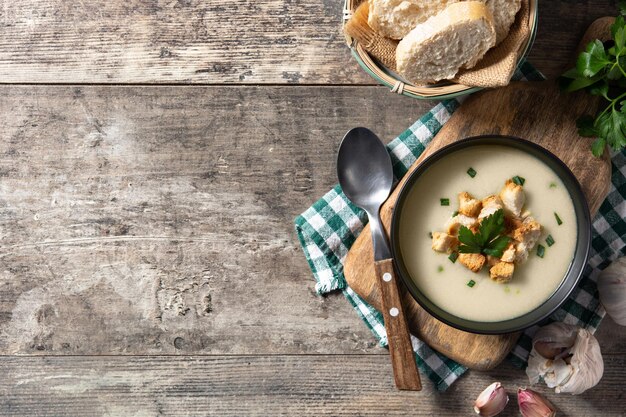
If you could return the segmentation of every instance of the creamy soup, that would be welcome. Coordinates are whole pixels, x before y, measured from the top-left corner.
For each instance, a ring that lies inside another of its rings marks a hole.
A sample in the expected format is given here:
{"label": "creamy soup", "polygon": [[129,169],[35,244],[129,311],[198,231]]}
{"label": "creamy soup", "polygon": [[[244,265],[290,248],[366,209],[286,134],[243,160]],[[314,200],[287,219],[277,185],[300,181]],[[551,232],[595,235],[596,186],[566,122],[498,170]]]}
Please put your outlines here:
{"label": "creamy soup", "polygon": [[[551,296],[561,283],[573,259],[577,236],[575,210],[569,193],[555,172],[541,161],[523,151],[509,147],[493,145],[483,145],[460,150],[443,158],[427,169],[415,183],[405,201],[399,228],[400,249],[408,272],[425,296],[445,311],[465,319],[484,322],[502,321],[520,316],[536,308]],[[545,247],[543,258],[537,256],[537,246],[530,253],[526,262],[515,266],[515,272],[510,282],[503,284],[490,280],[488,267],[475,274],[457,262],[453,263],[445,253],[434,252],[431,246],[430,232],[441,228],[458,208],[457,196],[462,190],[480,198],[499,193],[506,179],[516,176],[523,177],[526,200],[524,207],[543,227],[538,243]],[[550,246],[545,242],[549,234],[555,242]],[[441,199],[449,199],[450,206],[441,206]],[[477,173],[473,178],[466,172],[471,168]],[[559,226],[555,212],[561,221]],[[474,280],[472,288],[467,284]]]}

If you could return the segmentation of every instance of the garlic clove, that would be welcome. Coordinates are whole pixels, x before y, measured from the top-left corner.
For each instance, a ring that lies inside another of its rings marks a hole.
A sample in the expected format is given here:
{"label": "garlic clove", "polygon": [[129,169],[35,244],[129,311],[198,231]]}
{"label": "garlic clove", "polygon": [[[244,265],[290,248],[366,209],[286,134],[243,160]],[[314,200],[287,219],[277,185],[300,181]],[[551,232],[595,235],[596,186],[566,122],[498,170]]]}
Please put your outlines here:
{"label": "garlic clove", "polygon": [[519,409],[523,417],[554,417],[556,414],[556,409],[547,399],[538,393],[532,390],[519,388],[517,397]]}
{"label": "garlic clove", "polygon": [[608,315],[619,325],[626,326],[626,257],[623,257],[613,262],[610,266],[603,270],[598,277],[597,282],[600,300]]}
{"label": "garlic clove", "polygon": [[500,382],[494,382],[481,392],[475,402],[474,411],[481,416],[486,417],[496,416],[498,414],[505,408],[509,400],[508,396],[505,391]]}
{"label": "garlic clove", "polygon": [[598,342],[588,330],[571,325],[556,322],[541,328],[537,331],[533,339],[533,347],[530,353],[526,370],[530,383],[534,384],[542,380],[551,388],[555,388],[555,393],[562,393],[579,394],[596,385],[601,379],[604,369],[603,361]]}

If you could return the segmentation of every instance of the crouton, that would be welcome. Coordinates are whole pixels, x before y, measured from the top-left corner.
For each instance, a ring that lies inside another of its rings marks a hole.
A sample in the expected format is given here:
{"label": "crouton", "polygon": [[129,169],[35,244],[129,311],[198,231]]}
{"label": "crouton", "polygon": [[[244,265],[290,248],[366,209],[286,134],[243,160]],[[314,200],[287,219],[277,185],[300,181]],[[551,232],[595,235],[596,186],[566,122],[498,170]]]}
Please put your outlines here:
{"label": "crouton", "polygon": [[458,259],[461,264],[465,266],[473,272],[477,273],[481,270],[485,263],[486,259],[484,255],[477,253],[460,253]]}
{"label": "crouton", "polygon": [[516,257],[516,253],[515,244],[514,242],[511,242],[503,252],[503,254],[500,259],[501,261],[506,262],[514,262]]}
{"label": "crouton", "polygon": [[510,235],[508,236],[513,237],[513,232],[517,229],[522,226],[523,222],[522,218],[514,217],[509,215],[505,215],[504,219],[505,229],[505,234]]}
{"label": "crouton", "polygon": [[513,237],[517,242],[515,250],[515,262],[520,263],[524,262],[527,258],[529,253],[536,244],[541,234],[542,226],[533,218],[530,216],[523,220],[522,225],[513,231]]}
{"label": "crouton", "polygon": [[449,219],[446,223],[445,226],[447,233],[454,236],[458,234],[458,231],[461,226],[464,226],[470,228],[476,224],[477,224],[477,219],[474,217],[469,217],[463,214],[459,214]]}
{"label": "crouton", "polygon": [[499,283],[505,283],[511,280],[512,276],[514,272],[514,264],[507,262],[500,262],[490,268],[490,278],[495,281]]}
{"label": "crouton", "polygon": [[482,208],[478,216],[478,219],[481,220],[486,217],[493,214],[497,211],[503,208],[502,200],[498,196],[492,195],[482,200]]}
{"label": "crouton", "polygon": [[487,255],[486,257],[487,263],[488,266],[491,267],[495,265],[501,261],[500,259],[494,256]]}
{"label": "crouton", "polygon": [[470,194],[466,192],[462,192],[458,195],[459,203],[459,213],[468,217],[477,217],[482,207],[482,204],[480,200],[476,199]]}
{"label": "crouton", "polygon": [[441,252],[449,253],[456,249],[458,242],[455,237],[442,232],[432,232],[432,249],[436,251]]}
{"label": "crouton", "polygon": [[517,184],[510,179],[506,181],[504,188],[500,192],[499,196],[506,210],[516,216],[520,216],[522,208],[525,202],[525,194],[522,186]]}

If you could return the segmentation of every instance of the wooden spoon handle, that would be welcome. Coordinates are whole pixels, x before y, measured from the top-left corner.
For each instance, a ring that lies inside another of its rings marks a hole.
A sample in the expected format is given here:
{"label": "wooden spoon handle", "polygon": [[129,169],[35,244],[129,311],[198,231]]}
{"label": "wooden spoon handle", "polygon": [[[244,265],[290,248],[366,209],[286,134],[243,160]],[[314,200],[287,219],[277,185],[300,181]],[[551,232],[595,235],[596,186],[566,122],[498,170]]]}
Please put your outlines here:
{"label": "wooden spoon handle", "polygon": [[396,387],[401,390],[408,390],[417,391],[421,390],[421,383],[415,359],[407,323],[404,313],[392,259],[387,259],[375,262],[375,269],[382,300],[384,322],[386,331]]}

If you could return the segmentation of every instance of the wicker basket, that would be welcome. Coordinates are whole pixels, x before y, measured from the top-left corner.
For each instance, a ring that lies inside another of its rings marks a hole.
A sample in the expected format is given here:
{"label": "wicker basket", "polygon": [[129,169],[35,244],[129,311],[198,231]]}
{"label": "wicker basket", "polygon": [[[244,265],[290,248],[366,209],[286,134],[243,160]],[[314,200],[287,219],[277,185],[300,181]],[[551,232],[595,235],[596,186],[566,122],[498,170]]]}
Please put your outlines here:
{"label": "wicker basket", "polygon": [[[351,50],[352,54],[362,68],[371,76],[381,84],[388,87],[392,92],[419,99],[426,99],[437,100],[455,97],[472,93],[482,89],[479,87],[472,87],[451,82],[441,82],[436,84],[417,86],[412,84],[396,73],[387,68],[374,58],[354,39],[346,34],[346,41]],[[535,38],[537,25],[537,6],[538,0],[522,0],[529,2],[529,26],[531,29],[531,33],[526,43],[523,47],[523,52],[520,56],[520,62],[528,53]],[[343,15],[344,24],[352,15],[356,7],[364,0],[345,0]]]}

